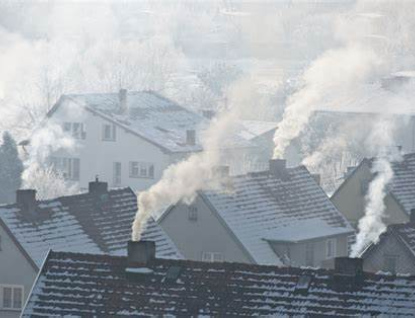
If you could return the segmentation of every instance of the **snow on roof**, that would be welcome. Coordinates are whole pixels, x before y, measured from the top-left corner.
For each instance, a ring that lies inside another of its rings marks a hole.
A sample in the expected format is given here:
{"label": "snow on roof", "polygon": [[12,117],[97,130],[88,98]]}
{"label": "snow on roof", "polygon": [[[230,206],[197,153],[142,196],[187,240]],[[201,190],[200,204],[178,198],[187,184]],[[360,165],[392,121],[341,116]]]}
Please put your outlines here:
{"label": "snow on roof", "polygon": [[293,224],[278,229],[278,231],[272,230],[268,233],[264,234],[264,239],[269,241],[288,242],[299,242],[318,238],[327,237],[344,234],[350,233],[350,228],[346,227],[337,227],[329,226],[326,222],[319,219],[313,220],[301,220]]}
{"label": "snow on roof", "polygon": [[[0,206],[0,217],[11,232],[37,265],[41,265],[45,256],[49,249],[71,251],[76,252],[124,254],[126,245],[131,236],[131,226],[137,210],[137,201],[136,196],[130,188],[109,190],[105,195],[98,196],[88,193],[58,198],[39,202],[35,211],[29,215],[21,210],[17,204]],[[157,257],[171,257],[176,258],[181,256],[173,242],[154,220],[150,219],[143,234],[143,239],[155,241],[158,249]]]}
{"label": "snow on roof", "polygon": [[[282,229],[289,231],[296,228],[299,221],[303,226],[308,227],[311,232],[315,231],[314,227],[316,220],[326,224],[325,229],[332,227],[339,231],[339,227],[344,229],[344,233],[353,234],[353,230],[345,218],[335,207],[304,166],[292,168],[287,168],[288,178],[284,180],[274,176],[267,171],[252,173],[240,176],[231,177],[232,192],[216,191],[205,191],[201,194],[208,200],[230,229],[243,245],[254,260],[259,264],[282,264],[282,262],[265,239],[270,236],[276,235]],[[322,237],[326,235],[322,232]]]}
{"label": "snow on roof", "polygon": [[[156,259],[145,265],[149,269],[144,273],[125,272],[130,266],[126,257],[103,255],[80,254],[51,251],[41,270],[21,317],[50,317],[77,316],[106,317],[113,316],[232,317],[251,316],[266,317],[294,316],[331,317],[337,316],[354,317],[372,317],[377,316],[411,317],[415,311],[415,277],[363,273],[359,279],[361,283],[358,287],[342,288],[336,280],[333,270],[268,266],[234,263],[207,263],[181,260],[163,259]],[[172,268],[179,269],[178,277],[172,281],[166,279]],[[303,285],[305,276],[307,284]]]}
{"label": "snow on roof", "polygon": [[[201,135],[209,124],[209,120],[200,115],[190,111],[174,102],[152,91],[133,91],[127,93],[127,114],[120,113],[119,93],[85,94],[77,94],[65,95],[65,97],[101,115],[114,121],[119,125],[128,129],[152,143],[170,152],[196,152],[202,150],[201,139]],[[246,147],[252,147],[253,145],[243,138],[237,135],[230,137],[223,141],[223,148]],[[196,142],[194,145],[187,143],[186,136],[188,130],[192,130],[196,131]]]}

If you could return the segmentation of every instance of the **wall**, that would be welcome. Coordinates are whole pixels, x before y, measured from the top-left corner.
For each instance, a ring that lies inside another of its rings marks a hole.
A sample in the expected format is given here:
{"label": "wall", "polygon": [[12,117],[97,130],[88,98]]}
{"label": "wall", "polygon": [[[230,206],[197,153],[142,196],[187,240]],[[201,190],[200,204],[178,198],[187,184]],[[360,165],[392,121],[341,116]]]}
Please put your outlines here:
{"label": "wall", "polygon": [[[365,205],[365,196],[367,192],[368,185],[372,177],[368,163],[362,163],[359,167],[347,181],[343,183],[336,193],[332,196],[331,200],[338,210],[345,216],[352,226],[356,227],[360,218],[364,215]],[[385,200],[386,209],[384,214],[388,216],[384,219],[385,224],[398,223],[402,223],[407,221],[408,217],[406,214],[396,202],[392,196],[388,195]]]}
{"label": "wall", "polygon": [[[13,285],[24,285],[24,294],[23,307],[31,289],[34,281],[37,275],[37,273],[17,247],[2,226],[0,226],[1,247],[0,254],[0,284]],[[20,311],[4,310],[0,309],[0,317],[4,318],[15,317],[20,317]]]}
{"label": "wall", "polygon": [[[53,121],[59,124],[63,124],[63,122],[83,122],[85,126],[86,136],[86,140],[76,140],[77,144],[76,148],[70,151],[66,151],[60,150],[53,153],[53,156],[62,157],[76,157],[80,158],[80,186],[86,189],[88,186],[88,182],[92,181],[97,174],[104,181],[108,181],[109,185],[113,187],[113,162],[121,162],[121,184],[116,186],[129,186],[136,190],[142,190],[147,188],[156,182],[160,179],[163,171],[168,165],[170,160],[168,155],[162,152],[161,149],[143,139],[136,136],[119,127],[116,128],[116,141],[102,141],[102,125],[110,122],[79,107],[74,113],[73,108],[77,106],[63,104],[58,110],[53,117]],[[129,178],[129,161],[137,161],[153,163],[155,168],[155,174],[153,179],[137,178]]]}
{"label": "wall", "polygon": [[403,243],[398,241],[397,238],[392,235],[385,235],[380,242],[374,248],[363,255],[362,257],[364,260],[364,270],[370,272],[385,271],[384,264],[384,255],[393,255],[398,256],[396,264],[396,272],[408,274],[415,275],[415,263],[413,257],[410,257],[408,250],[402,246]]}
{"label": "wall", "polygon": [[160,224],[176,245],[186,259],[197,260],[201,261],[203,252],[218,252],[224,254],[224,261],[233,262],[237,262],[252,263],[238,243],[237,244],[226,228],[220,222],[217,215],[211,211],[201,198],[197,197],[191,206],[197,207],[198,213],[198,218],[196,223],[188,219],[188,206],[184,204],[178,204],[165,216],[159,222]]}
{"label": "wall", "polygon": [[276,252],[282,260],[284,255],[289,255],[289,261],[285,259],[284,264],[288,266],[307,266],[306,261],[306,246],[308,242],[314,244],[314,262],[313,266],[317,266],[318,267],[322,265],[322,262],[327,260],[326,253],[326,241],[329,239],[336,239],[336,256],[348,256],[348,242],[347,235],[338,235],[340,236],[327,237],[322,239],[310,240],[305,242],[286,244],[288,243],[271,243],[271,245]]}

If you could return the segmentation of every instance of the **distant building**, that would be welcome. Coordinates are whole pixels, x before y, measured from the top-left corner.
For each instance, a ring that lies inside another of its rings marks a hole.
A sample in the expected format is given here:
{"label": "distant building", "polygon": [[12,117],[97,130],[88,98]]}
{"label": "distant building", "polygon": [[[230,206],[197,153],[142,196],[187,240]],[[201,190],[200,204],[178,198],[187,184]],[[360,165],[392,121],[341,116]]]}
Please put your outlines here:
{"label": "distant building", "polygon": [[381,271],[385,272],[415,275],[415,210],[413,210],[411,214],[411,218],[410,222],[402,224],[392,224],[388,226],[386,231],[381,235],[378,242],[372,244],[363,252],[361,256],[365,261],[365,265],[364,267],[366,271],[375,272]]}
{"label": "distant building", "polygon": [[169,207],[158,220],[159,223],[175,243],[186,259],[208,261],[243,262],[257,264],[267,264],[291,266],[320,266],[325,260],[348,255],[349,244],[354,238],[354,231],[347,221],[331,202],[319,185],[316,176],[312,176],[305,167],[286,168],[284,160],[270,160],[270,170],[225,178],[224,190],[200,191],[192,204],[188,205],[181,203]]}
{"label": "distant building", "polygon": [[[63,95],[48,114],[46,121],[59,126],[68,136],[72,136],[76,142],[76,149],[54,151],[51,155],[50,163],[70,181],[78,182],[82,188],[86,189],[89,181],[97,175],[106,180],[110,180],[110,187],[130,186],[135,190],[146,189],[160,179],[166,167],[202,150],[201,137],[202,133],[208,126],[211,119],[190,111],[170,100],[154,92],[149,91],[131,92],[121,89],[119,93],[95,94]],[[267,134],[268,149],[272,143],[272,134],[277,124],[264,122],[241,122],[235,129],[235,134],[224,139],[221,148],[224,160],[231,166],[231,170],[237,173],[244,169],[251,170],[249,164],[261,167],[261,160],[268,161],[270,151],[264,152],[261,148],[264,142],[262,135]]]}
{"label": "distant building", "polygon": [[[415,153],[403,155],[403,161],[392,162],[392,167],[394,175],[391,184],[389,184],[387,190],[388,192],[384,201],[386,206],[384,220],[385,224],[405,223],[409,220],[411,209],[415,207]],[[355,169],[349,172],[345,180],[332,196],[331,199],[333,203],[337,208],[349,221],[356,228],[359,220],[364,214],[365,206],[365,199],[370,183],[374,176],[370,170],[375,159],[364,159]]]}
{"label": "distant building", "polygon": [[128,256],[112,256],[50,251],[35,283],[24,310],[22,317],[53,317],[76,316],[107,317],[111,316],[182,317],[293,317],[333,317],[337,316],[358,317],[411,317],[415,311],[415,277],[370,274],[363,272],[362,259],[336,258],[334,270],[312,269],[289,267],[265,266],[236,263],[212,263],[154,258],[155,249],[153,244],[141,240],[141,242],[130,242]]}
{"label": "distant building", "polygon": [[[47,254],[50,249],[76,252],[93,253],[105,253],[117,255],[125,253],[125,243],[131,238],[131,226],[137,210],[137,197],[131,189],[127,188],[107,191],[107,183],[96,181],[90,183],[89,192],[77,195],[69,196],[43,201],[36,201],[36,190],[18,190],[16,203],[0,206],[0,317],[18,317],[36,276]],[[174,244],[154,220],[150,219],[143,234],[143,238],[156,242],[158,248],[157,257],[182,258]]]}

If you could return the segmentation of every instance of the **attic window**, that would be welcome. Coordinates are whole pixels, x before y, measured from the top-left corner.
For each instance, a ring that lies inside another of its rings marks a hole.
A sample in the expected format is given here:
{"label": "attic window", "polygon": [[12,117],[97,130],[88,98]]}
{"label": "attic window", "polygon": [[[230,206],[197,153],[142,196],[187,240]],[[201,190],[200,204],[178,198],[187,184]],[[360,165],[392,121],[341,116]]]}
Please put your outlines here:
{"label": "attic window", "polygon": [[196,206],[189,206],[188,209],[188,220],[192,222],[197,222],[198,218],[198,210]]}
{"label": "attic window", "polygon": [[165,275],[164,281],[169,283],[170,282],[172,283],[177,281],[178,277],[179,277],[182,270],[182,268],[178,266],[172,266],[167,270],[166,277]]}
{"label": "attic window", "polygon": [[307,293],[310,287],[312,281],[312,277],[308,275],[304,275],[300,276],[295,287],[295,292],[300,293]]}

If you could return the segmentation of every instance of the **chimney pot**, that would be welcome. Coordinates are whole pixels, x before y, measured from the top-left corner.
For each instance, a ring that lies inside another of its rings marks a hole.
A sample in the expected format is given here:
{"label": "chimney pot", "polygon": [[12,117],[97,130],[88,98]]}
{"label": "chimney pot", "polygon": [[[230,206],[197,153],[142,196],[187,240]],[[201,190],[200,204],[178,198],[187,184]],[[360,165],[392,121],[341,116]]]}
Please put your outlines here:
{"label": "chimney pot", "polygon": [[121,114],[122,114],[126,113],[128,109],[127,102],[127,90],[125,89],[120,89],[119,92],[119,109]]}
{"label": "chimney pot", "polygon": [[289,177],[288,172],[286,166],[286,160],[284,159],[271,159],[269,162],[269,170],[270,174],[278,178],[283,180],[287,180]]}
{"label": "chimney pot", "polygon": [[187,130],[186,133],[186,144],[189,145],[195,145],[196,143],[196,131],[194,130]]}
{"label": "chimney pot", "polygon": [[142,266],[147,264],[155,259],[156,247],[154,241],[133,241],[129,240],[128,243],[128,266]]}
{"label": "chimney pot", "polygon": [[108,191],[108,183],[106,182],[99,181],[98,177],[96,177],[95,181],[89,182],[89,193],[98,195],[107,193]]}
{"label": "chimney pot", "polygon": [[32,212],[35,210],[37,202],[36,197],[36,190],[32,189],[20,189],[16,191],[16,203],[21,207],[24,212]]}
{"label": "chimney pot", "polygon": [[415,208],[412,208],[410,212],[410,222],[415,222]]}

